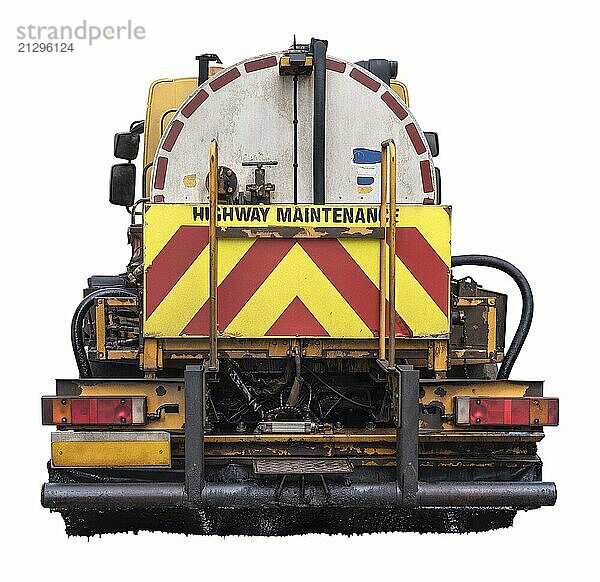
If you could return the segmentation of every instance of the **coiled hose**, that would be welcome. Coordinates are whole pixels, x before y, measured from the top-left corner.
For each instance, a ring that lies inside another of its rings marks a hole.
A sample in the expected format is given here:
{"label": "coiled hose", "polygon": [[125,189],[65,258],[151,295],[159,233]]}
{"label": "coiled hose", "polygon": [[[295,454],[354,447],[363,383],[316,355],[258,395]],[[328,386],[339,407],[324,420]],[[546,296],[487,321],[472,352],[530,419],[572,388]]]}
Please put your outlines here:
{"label": "coiled hose", "polygon": [[504,379],[508,378],[527,337],[532,322],[534,306],[532,290],[527,280],[521,271],[509,262],[500,258],[486,255],[458,255],[451,258],[452,267],[469,266],[482,266],[497,269],[509,275],[517,285],[521,293],[522,303],[521,317],[513,339],[505,355],[496,379]]}
{"label": "coiled hose", "polygon": [[94,303],[95,299],[103,297],[138,297],[136,292],[122,288],[104,288],[92,292],[84,298],[78,306],[74,313],[71,325],[71,338],[72,348],[79,372],[81,378],[88,378],[92,376],[92,372],[90,364],[85,348],[83,337],[83,327],[85,316]]}

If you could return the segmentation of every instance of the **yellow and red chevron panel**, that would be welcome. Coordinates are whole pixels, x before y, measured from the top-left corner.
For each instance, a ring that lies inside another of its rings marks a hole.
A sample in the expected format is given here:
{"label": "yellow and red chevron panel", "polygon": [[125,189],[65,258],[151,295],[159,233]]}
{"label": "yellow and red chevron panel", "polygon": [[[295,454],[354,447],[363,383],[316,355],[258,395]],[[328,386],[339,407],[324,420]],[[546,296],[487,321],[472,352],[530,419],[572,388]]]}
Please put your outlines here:
{"label": "yellow and red chevron panel", "polygon": [[[378,337],[379,305],[379,239],[361,234],[371,232],[379,226],[379,209],[373,206],[219,206],[218,232],[232,228],[241,233],[235,237],[221,237],[218,241],[218,277],[217,310],[218,329],[221,336],[234,338],[299,337],[362,339]],[[209,284],[208,206],[202,205],[176,204],[147,204],[144,215],[144,262],[145,268],[144,335],[148,337],[207,337],[209,328]],[[414,338],[447,336],[449,332],[450,216],[449,207],[421,205],[415,206],[402,205],[398,209],[396,251],[396,328],[398,337]],[[310,238],[286,238],[285,234],[271,238],[256,237],[255,230],[266,227],[304,229]],[[327,228],[340,232],[352,232],[353,236],[326,238],[322,234]]]}

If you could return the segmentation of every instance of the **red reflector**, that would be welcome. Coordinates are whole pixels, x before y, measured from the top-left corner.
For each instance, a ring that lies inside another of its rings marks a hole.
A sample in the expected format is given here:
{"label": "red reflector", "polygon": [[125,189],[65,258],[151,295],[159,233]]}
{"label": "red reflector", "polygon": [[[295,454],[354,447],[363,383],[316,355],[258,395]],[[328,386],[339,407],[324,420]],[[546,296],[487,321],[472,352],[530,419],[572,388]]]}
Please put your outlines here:
{"label": "red reflector", "polygon": [[530,407],[528,399],[506,398],[472,398],[470,401],[470,423],[477,425],[530,425]]}
{"label": "red reflector", "polygon": [[78,398],[72,400],[71,408],[72,414],[72,424],[92,425],[96,424],[109,425],[117,424],[122,425],[132,424],[132,402],[130,398]]}

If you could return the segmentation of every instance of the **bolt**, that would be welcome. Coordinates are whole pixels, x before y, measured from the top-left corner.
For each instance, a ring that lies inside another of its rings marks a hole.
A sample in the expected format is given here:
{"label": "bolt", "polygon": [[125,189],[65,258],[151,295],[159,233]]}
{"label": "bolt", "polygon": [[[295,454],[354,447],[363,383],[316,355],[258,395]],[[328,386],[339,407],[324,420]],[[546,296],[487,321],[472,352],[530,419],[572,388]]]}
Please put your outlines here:
{"label": "bolt", "polygon": [[481,421],[481,420],[480,418],[476,418],[476,422],[478,425]]}

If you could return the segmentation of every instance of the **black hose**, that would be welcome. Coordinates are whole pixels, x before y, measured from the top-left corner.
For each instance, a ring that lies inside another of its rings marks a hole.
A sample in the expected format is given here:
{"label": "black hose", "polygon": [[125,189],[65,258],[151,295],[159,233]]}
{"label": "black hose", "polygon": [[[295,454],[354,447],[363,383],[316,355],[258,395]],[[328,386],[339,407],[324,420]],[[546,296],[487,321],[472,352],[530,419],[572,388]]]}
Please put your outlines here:
{"label": "black hose", "polygon": [[314,99],[313,122],[313,200],[314,204],[325,204],[325,138],[326,94],[326,61],[327,41],[324,40],[312,39],[311,46],[313,54],[314,70]]}
{"label": "black hose", "polygon": [[92,372],[90,364],[85,348],[83,337],[83,326],[85,317],[96,299],[102,297],[138,297],[136,292],[122,288],[103,288],[92,292],[85,297],[78,306],[74,313],[71,325],[71,338],[72,348],[79,372],[81,378],[88,378],[92,376]]}
{"label": "black hose", "polygon": [[500,258],[486,255],[460,255],[452,257],[452,267],[467,266],[482,266],[497,269],[509,275],[517,285],[520,291],[522,300],[522,308],[520,321],[512,341],[505,355],[496,379],[504,379],[508,378],[527,337],[533,318],[534,302],[531,287],[522,272],[512,264]]}
{"label": "black hose", "polygon": [[361,403],[351,398],[340,392],[331,386],[327,383],[319,376],[314,372],[307,368],[303,368],[323,385],[343,400],[344,400],[355,406],[366,409],[371,410],[373,409],[373,406]]}

